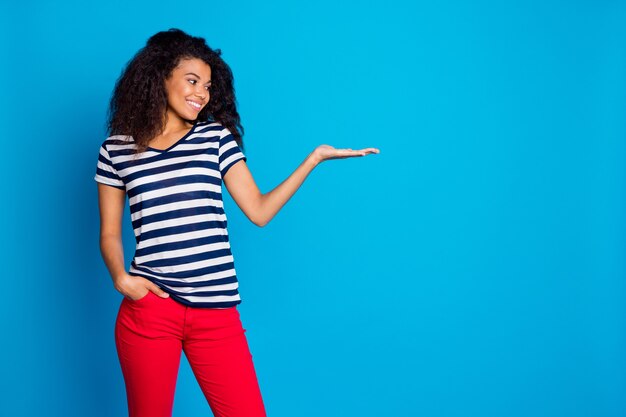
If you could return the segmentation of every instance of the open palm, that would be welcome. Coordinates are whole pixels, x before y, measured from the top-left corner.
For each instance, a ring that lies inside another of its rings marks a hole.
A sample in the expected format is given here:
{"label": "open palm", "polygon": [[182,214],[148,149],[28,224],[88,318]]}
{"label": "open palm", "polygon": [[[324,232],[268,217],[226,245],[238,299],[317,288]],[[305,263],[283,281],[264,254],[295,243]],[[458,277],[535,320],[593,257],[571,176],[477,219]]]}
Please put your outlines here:
{"label": "open palm", "polygon": [[316,155],[320,162],[325,160],[332,159],[340,159],[352,157],[359,157],[364,156],[368,154],[375,153],[380,153],[379,149],[375,148],[366,148],[359,150],[354,150],[350,148],[341,149],[337,149],[329,145],[320,145],[314,151]]}

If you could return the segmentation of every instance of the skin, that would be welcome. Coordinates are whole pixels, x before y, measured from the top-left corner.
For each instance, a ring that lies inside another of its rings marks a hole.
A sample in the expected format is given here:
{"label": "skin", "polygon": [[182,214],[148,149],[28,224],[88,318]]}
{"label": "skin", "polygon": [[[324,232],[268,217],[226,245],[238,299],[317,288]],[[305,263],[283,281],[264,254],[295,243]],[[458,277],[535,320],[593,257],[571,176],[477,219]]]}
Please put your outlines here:
{"label": "skin", "polygon": [[[287,179],[266,194],[261,193],[245,161],[240,160],[231,167],[223,178],[223,182],[232,198],[249,220],[259,227],[267,225],[270,221],[296,192],[315,167],[325,160],[358,157],[380,152],[378,148],[350,149],[338,149],[326,144],[319,146],[312,151]],[[168,105],[164,118],[166,125],[162,133],[150,141],[149,146],[158,149],[167,149],[193,127],[185,120],[195,120],[199,111],[190,106],[186,100],[191,100],[205,107],[210,98],[208,89],[211,81],[211,69],[204,61],[197,59],[182,60],[180,64],[165,81],[167,93]],[[100,247],[103,258],[112,277],[115,289],[132,301],[145,297],[150,290],[159,296],[166,298],[168,294],[146,278],[130,275],[125,271],[122,241],[122,220],[125,201],[125,191],[98,183],[100,222]]]}

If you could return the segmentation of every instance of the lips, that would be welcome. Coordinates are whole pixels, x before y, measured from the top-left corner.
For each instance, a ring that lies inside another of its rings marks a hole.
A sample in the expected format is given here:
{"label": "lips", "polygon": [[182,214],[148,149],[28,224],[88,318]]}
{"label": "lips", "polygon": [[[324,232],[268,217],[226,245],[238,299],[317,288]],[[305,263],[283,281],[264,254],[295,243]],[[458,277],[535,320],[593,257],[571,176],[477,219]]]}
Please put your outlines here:
{"label": "lips", "polygon": [[190,107],[196,111],[198,112],[201,110],[202,106],[201,104],[190,100],[186,100],[187,103],[189,107]]}

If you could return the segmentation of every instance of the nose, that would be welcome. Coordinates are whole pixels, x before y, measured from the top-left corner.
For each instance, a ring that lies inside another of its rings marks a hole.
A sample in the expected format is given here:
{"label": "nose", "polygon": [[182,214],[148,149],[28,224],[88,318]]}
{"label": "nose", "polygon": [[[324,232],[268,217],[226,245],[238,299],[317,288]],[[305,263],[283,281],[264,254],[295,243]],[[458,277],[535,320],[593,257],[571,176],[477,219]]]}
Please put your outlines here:
{"label": "nose", "polygon": [[208,94],[208,91],[204,88],[206,87],[201,86],[200,88],[196,90],[196,96],[204,100]]}

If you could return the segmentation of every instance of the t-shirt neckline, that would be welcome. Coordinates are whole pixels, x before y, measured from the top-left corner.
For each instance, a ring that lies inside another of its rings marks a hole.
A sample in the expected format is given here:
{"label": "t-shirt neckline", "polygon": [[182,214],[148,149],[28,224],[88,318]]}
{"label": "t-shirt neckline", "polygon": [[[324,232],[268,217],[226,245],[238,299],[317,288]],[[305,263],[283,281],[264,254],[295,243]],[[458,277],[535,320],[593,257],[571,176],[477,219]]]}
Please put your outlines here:
{"label": "t-shirt neckline", "polygon": [[193,125],[187,133],[166,149],[158,149],[151,147],[148,146],[147,149],[153,151],[160,153],[164,153],[167,152],[175,147],[185,140],[188,137],[192,134],[199,122],[199,121],[196,120]]}

